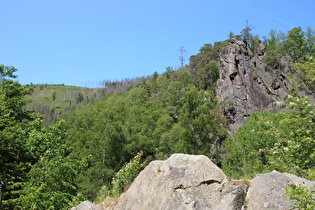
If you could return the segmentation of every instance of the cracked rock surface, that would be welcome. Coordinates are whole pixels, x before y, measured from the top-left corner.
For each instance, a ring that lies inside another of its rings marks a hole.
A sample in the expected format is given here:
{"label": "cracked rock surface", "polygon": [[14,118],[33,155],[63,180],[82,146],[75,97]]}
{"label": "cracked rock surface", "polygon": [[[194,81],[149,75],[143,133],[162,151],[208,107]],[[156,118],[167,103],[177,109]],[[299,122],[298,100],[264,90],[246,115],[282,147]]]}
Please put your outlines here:
{"label": "cracked rock surface", "polygon": [[193,155],[175,154],[165,161],[153,161],[142,171],[132,184],[126,193],[122,194],[119,199],[117,204],[113,209],[190,209],[241,209],[248,188],[244,185],[233,185],[220,168],[218,168],[208,157],[201,155]]}
{"label": "cracked rock surface", "polygon": [[[230,180],[226,176],[210,159],[202,155],[193,155],[175,154],[165,161],[153,161],[140,173],[126,192],[121,195],[117,202],[108,197],[101,205],[95,205],[89,201],[85,201],[70,210],[100,210],[104,209],[109,210],[145,210],[176,209],[183,210],[187,209],[200,210],[208,209],[221,210],[238,209],[249,210],[272,209],[290,209],[294,201],[286,199],[283,195],[288,187],[292,184],[299,186],[304,184],[314,188],[315,182],[301,178],[291,174],[274,171],[257,176],[249,182],[249,188],[243,184],[245,180]],[[112,203],[108,206],[111,201]]]}
{"label": "cracked rock surface", "polygon": [[286,76],[291,70],[291,66],[290,62],[283,59],[273,68],[267,66],[263,61],[264,53],[264,48],[263,43],[259,43],[259,48],[258,53],[254,55],[251,50],[247,48],[243,41],[232,40],[231,45],[227,46],[220,56],[219,71],[220,76],[217,82],[216,94],[219,101],[231,102],[231,106],[225,110],[225,115],[229,118],[231,130],[235,132],[237,129],[245,123],[247,119],[254,110],[266,110],[275,112],[285,107],[285,101],[291,86],[291,80]]}

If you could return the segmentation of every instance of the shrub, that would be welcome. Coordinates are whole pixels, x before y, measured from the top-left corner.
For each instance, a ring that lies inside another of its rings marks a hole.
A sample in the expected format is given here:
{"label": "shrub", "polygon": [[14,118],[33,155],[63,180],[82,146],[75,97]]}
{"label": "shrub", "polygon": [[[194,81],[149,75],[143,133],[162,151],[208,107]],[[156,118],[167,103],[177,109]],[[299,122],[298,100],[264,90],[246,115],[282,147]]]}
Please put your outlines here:
{"label": "shrub", "polygon": [[138,175],[144,167],[145,166],[145,162],[141,162],[141,157],[143,156],[143,152],[141,151],[128,163],[123,166],[116,174],[113,178],[112,183],[113,188],[112,190],[112,194],[114,197],[118,196],[123,192],[125,188],[129,187],[130,185],[133,181]]}
{"label": "shrub", "polygon": [[296,209],[303,209],[308,210],[315,209],[315,188],[312,188],[308,186],[302,185],[298,187],[292,184],[291,184],[290,188],[286,188],[287,193],[286,193],[282,196],[287,196],[288,199],[297,201],[296,202],[293,206]]}

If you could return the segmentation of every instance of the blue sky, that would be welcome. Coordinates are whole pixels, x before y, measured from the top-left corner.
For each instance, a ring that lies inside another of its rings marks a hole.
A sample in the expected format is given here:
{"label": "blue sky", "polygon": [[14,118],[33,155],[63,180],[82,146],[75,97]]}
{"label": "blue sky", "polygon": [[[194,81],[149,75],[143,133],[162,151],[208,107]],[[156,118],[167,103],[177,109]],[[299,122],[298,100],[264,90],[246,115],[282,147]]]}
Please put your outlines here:
{"label": "blue sky", "polygon": [[204,44],[226,40],[230,31],[238,34],[245,26],[247,18],[250,25],[255,27],[252,32],[261,36],[266,36],[271,29],[279,30],[285,33],[296,26],[300,26],[304,29],[309,26],[315,30],[315,0],[288,0],[284,1],[272,0],[259,1],[177,0],[46,0],[0,0],[0,64],[14,67],[18,69],[18,80],[23,84],[37,83],[44,84],[60,84],[95,87],[102,80],[117,80],[151,75],[156,71],[162,74],[167,66],[175,68],[180,66],[178,49],[183,45],[188,53],[185,63],[188,64],[189,56],[197,54]]}

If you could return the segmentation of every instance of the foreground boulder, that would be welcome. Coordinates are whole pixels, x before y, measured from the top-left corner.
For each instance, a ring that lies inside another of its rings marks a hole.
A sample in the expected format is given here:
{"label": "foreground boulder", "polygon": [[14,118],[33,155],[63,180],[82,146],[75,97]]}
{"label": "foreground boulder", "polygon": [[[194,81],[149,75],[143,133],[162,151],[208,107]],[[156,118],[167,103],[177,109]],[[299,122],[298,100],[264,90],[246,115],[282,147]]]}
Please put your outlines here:
{"label": "foreground boulder", "polygon": [[164,161],[153,161],[140,173],[126,192],[121,195],[119,199],[114,201],[108,198],[100,205],[96,205],[86,200],[72,210],[100,210],[104,209],[109,210],[133,210],[144,209],[142,210],[169,209],[213,209],[218,210],[241,209],[253,210],[266,209],[291,209],[294,201],[286,199],[283,195],[291,184],[298,186],[305,184],[315,188],[315,182],[304,179],[291,174],[281,173],[275,171],[265,174],[260,175],[251,180],[248,187],[242,183],[248,183],[248,181],[230,180],[207,156],[198,155],[173,154],[170,158]]}
{"label": "foreground boulder", "polygon": [[285,188],[289,188],[291,184],[298,186],[305,184],[311,187],[315,187],[315,182],[304,179],[291,174],[284,173],[280,173],[276,171],[272,171],[272,172],[260,175],[251,180],[249,189],[247,195],[245,205],[246,209],[291,209],[294,201],[286,199],[282,194],[286,193]]}
{"label": "foreground boulder", "polygon": [[114,209],[200,209],[241,209],[246,193],[246,185],[233,185],[220,168],[218,168],[208,157],[201,155],[193,155],[175,154],[165,161],[153,161],[142,171],[132,184],[126,193],[122,194]]}

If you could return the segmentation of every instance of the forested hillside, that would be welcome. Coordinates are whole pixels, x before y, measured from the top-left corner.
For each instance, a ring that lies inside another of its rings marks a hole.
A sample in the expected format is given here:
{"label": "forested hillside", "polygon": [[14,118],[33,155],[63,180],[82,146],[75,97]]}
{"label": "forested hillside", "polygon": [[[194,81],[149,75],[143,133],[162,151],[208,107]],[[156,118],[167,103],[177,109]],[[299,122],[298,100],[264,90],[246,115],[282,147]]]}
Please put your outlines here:
{"label": "forested hillside", "polygon": [[[293,84],[289,91],[291,95],[287,97],[287,109],[274,113],[259,110],[248,116],[247,123],[239,129],[233,137],[228,134],[229,119],[224,110],[229,109],[230,101],[219,102],[216,95],[217,81],[220,76],[220,53],[234,40],[244,42],[246,46],[254,55],[258,53],[259,36],[250,34],[251,28],[247,27],[236,37],[232,32],[228,40],[202,46],[199,53],[190,57],[190,64],[175,70],[171,67],[167,67],[165,72],[160,75],[156,72],[151,76],[117,82],[104,82],[104,87],[98,90],[82,89],[69,96],[63,87],[50,85],[35,88],[35,94],[29,98],[34,101],[32,106],[26,97],[34,91],[31,86],[23,86],[14,80],[15,68],[1,65],[0,114],[0,158],[2,162],[0,170],[0,179],[6,181],[6,190],[3,201],[3,206],[8,209],[66,209],[85,199],[94,200],[98,197],[114,194],[113,187],[118,179],[134,178],[142,166],[134,169],[129,165],[123,166],[137,154],[141,154],[133,164],[138,166],[144,161],[148,162],[157,159],[167,159],[172,153],[202,154],[207,156],[232,177],[252,177],[256,174],[275,169],[282,172],[291,172],[303,177],[314,176],[314,162],[315,154],[314,129],[315,125],[314,105],[310,104],[307,98],[298,95],[300,89],[306,90],[309,94],[314,94],[315,71],[314,61],[315,51],[315,34],[309,27],[305,32],[299,27],[293,29],[286,34],[272,30],[267,38],[260,38],[265,46],[264,62],[272,69],[277,69],[281,59],[286,59],[293,71],[288,75]],[[29,110],[24,107],[35,108],[39,112],[51,115],[51,119],[44,122],[44,117]],[[36,107],[35,101],[46,90],[47,102],[43,101]],[[130,181],[120,183],[119,193],[125,188]],[[123,167],[120,174],[125,173],[123,178],[116,174]],[[71,92],[74,87],[65,87]]]}
{"label": "forested hillside", "polygon": [[135,78],[133,79],[126,79],[119,81],[113,81],[105,80],[99,83],[98,88],[79,87],[73,86],[66,86],[63,84],[55,85],[57,84],[27,84],[26,87],[35,91],[30,95],[26,96],[27,99],[31,99],[30,103],[27,105],[27,109],[34,110],[38,113],[44,115],[44,125],[49,125],[56,121],[62,114],[75,109],[80,102],[95,103],[93,102],[102,98],[108,94],[117,90],[121,90],[124,94],[128,89],[134,88],[140,81],[140,78]]}

